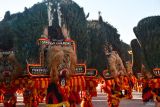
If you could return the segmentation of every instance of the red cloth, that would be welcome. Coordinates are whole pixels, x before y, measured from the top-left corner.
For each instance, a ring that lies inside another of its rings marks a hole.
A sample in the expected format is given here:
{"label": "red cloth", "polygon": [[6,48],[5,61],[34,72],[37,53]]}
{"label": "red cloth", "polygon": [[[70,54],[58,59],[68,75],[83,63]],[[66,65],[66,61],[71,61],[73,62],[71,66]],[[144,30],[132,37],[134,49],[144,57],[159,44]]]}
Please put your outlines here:
{"label": "red cloth", "polygon": [[[61,103],[60,101],[61,99],[63,103],[63,101],[68,101],[68,95],[67,94],[69,93],[66,93],[65,88],[61,87],[61,85],[54,83],[50,83],[49,87],[48,85],[46,100],[46,103],[49,104],[56,104]],[[60,97],[63,99],[58,98]]]}
{"label": "red cloth", "polygon": [[76,92],[72,91],[71,93],[70,91],[69,102],[72,104],[76,103],[74,104],[80,104],[81,103],[81,99],[79,93],[80,92]]}
{"label": "red cloth", "polygon": [[86,85],[86,90],[88,90],[90,95],[93,97],[93,96],[97,96],[97,92],[96,88],[98,85],[97,79],[94,77],[85,77]]}
{"label": "red cloth", "polygon": [[92,102],[92,96],[90,95],[91,94],[86,91],[83,92],[82,100],[81,107],[93,107]]}
{"label": "red cloth", "polygon": [[70,83],[70,90],[76,92],[80,92],[81,90],[85,90],[86,84],[86,82],[84,76],[73,76],[72,78],[71,76]]}

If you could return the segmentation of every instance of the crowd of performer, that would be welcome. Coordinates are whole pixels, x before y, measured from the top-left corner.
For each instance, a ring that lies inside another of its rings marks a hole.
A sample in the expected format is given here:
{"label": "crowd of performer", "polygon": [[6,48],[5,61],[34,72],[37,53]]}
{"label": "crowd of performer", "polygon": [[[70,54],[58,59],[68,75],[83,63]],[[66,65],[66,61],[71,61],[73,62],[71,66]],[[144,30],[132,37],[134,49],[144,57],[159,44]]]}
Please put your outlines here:
{"label": "crowd of performer", "polygon": [[[107,42],[104,46],[104,52],[106,56],[105,61],[106,59],[108,63],[105,70],[100,72],[92,69],[91,74],[87,75],[87,68],[85,64],[78,64],[82,67],[80,70],[85,72],[76,72],[77,61],[76,50],[74,41],[69,38],[69,34],[67,29],[64,24],[63,28],[57,27],[59,28],[49,27],[47,30],[45,27],[44,34],[39,38],[38,44],[40,47],[40,61],[39,65],[35,63],[35,66],[45,67],[49,70],[49,74],[47,76],[43,75],[39,76],[35,74],[24,75],[20,75],[20,73],[15,73],[16,71],[21,73],[21,66],[16,59],[14,53],[4,53],[2,50],[0,53],[0,59],[1,63],[0,67],[3,77],[1,77],[0,86],[0,102],[4,104],[4,107],[15,107],[16,105],[17,99],[15,95],[17,93],[23,94],[24,101],[25,107],[38,107],[39,103],[45,102],[47,107],[63,107],[61,106],[70,107],[76,107],[77,105],[81,105],[81,107],[92,107],[92,97],[97,97],[97,92],[96,88],[98,84],[102,84],[101,88],[108,96],[108,107],[119,107],[121,99],[133,99],[132,92],[134,90],[142,93],[142,98],[144,102],[151,100],[155,101],[157,103],[157,107],[160,101],[160,79],[158,78],[147,79],[144,75],[137,78],[132,71],[132,62],[126,62],[127,67],[125,67],[123,62],[118,53],[113,48],[111,44]],[[69,42],[73,45],[67,45],[61,44],[64,42]],[[48,35],[55,38],[55,40],[48,38]],[[31,70],[30,65],[27,65],[27,70]],[[50,42],[54,42],[51,46]]]}

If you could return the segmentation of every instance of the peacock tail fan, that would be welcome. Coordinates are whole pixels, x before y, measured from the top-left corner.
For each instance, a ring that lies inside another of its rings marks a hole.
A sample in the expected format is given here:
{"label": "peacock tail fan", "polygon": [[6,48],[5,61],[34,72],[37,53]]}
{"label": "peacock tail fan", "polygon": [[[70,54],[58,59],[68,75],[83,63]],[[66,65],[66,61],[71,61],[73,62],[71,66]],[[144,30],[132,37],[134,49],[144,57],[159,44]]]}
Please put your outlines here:
{"label": "peacock tail fan", "polygon": [[144,55],[144,59],[146,63],[147,70],[152,73],[153,76],[153,72],[152,72],[154,68],[156,68],[160,67],[160,59],[159,61],[160,55],[160,44],[159,46],[160,38],[160,16],[152,16],[150,17],[145,18],[140,21],[139,22],[137,26],[133,29],[136,36],[141,46],[142,51]]}
{"label": "peacock tail fan", "polygon": [[137,74],[140,73],[141,73],[142,63],[142,59],[141,48],[137,40],[138,39],[133,39],[131,42],[132,54],[133,52],[132,57],[132,65],[133,63],[132,69],[133,73],[137,78]]}

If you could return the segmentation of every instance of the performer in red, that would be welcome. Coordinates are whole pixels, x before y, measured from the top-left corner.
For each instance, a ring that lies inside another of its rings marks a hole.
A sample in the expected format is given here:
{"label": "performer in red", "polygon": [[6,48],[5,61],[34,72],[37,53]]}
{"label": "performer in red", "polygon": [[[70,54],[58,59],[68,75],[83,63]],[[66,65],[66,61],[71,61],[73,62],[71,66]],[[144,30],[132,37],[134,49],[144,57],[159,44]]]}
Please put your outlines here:
{"label": "performer in red", "polygon": [[[14,33],[11,28],[10,28],[8,24],[7,27],[5,25],[4,27],[0,29],[1,34],[1,38],[3,38],[4,39],[0,39],[0,91],[1,97],[3,93],[3,101],[4,107],[15,107],[16,105],[16,100],[17,102],[16,96],[16,92],[19,87],[18,86],[16,80],[17,82],[17,78],[20,73],[21,69],[21,67],[19,63],[16,58],[15,52],[13,51],[14,45]],[[4,32],[7,28],[8,32]]]}
{"label": "performer in red", "polygon": [[[116,51],[113,51],[112,45],[108,43],[106,43],[104,47],[104,51],[107,58],[108,66],[109,69],[108,69],[106,73],[103,74],[105,75],[109,74],[109,79],[110,77],[109,81],[108,78],[105,82],[106,85],[104,89],[107,94],[108,92],[108,103],[109,107],[118,107],[120,102],[120,99],[125,96],[122,94],[122,90],[126,90],[127,94],[131,94],[129,88],[130,86],[129,85],[128,76],[125,68],[124,67],[123,63],[120,57]],[[129,98],[132,96],[127,97]]]}
{"label": "performer in red", "polygon": [[[76,54],[72,47],[68,47],[60,45],[52,45],[48,50],[48,68],[50,71],[50,76],[51,80],[48,87],[47,91],[47,95],[46,100],[47,107],[52,107],[56,106],[58,107],[63,106],[70,107],[70,105],[68,101],[69,95],[69,80],[70,76],[74,74],[76,61]],[[64,41],[64,37],[62,35],[61,29],[60,27],[56,27],[53,26],[49,27],[49,35],[54,42],[61,41],[63,42]]]}

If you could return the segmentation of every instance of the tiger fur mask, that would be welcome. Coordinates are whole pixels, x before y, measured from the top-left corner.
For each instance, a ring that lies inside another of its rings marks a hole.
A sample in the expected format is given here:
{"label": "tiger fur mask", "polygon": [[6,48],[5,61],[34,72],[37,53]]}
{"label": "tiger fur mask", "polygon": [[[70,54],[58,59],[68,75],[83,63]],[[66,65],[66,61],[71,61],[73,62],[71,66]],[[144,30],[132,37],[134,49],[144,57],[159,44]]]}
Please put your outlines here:
{"label": "tiger fur mask", "polygon": [[3,82],[9,83],[10,82],[13,80],[15,80],[19,74],[20,66],[17,60],[13,51],[1,51],[0,54],[0,81]]}
{"label": "tiger fur mask", "polygon": [[74,74],[75,70],[75,66],[77,61],[77,57],[75,52],[72,47],[58,46],[51,46],[48,50],[48,67],[50,71],[50,73],[51,81],[55,83],[61,80],[59,78],[62,76],[66,78],[67,79],[69,79],[70,76]]}

